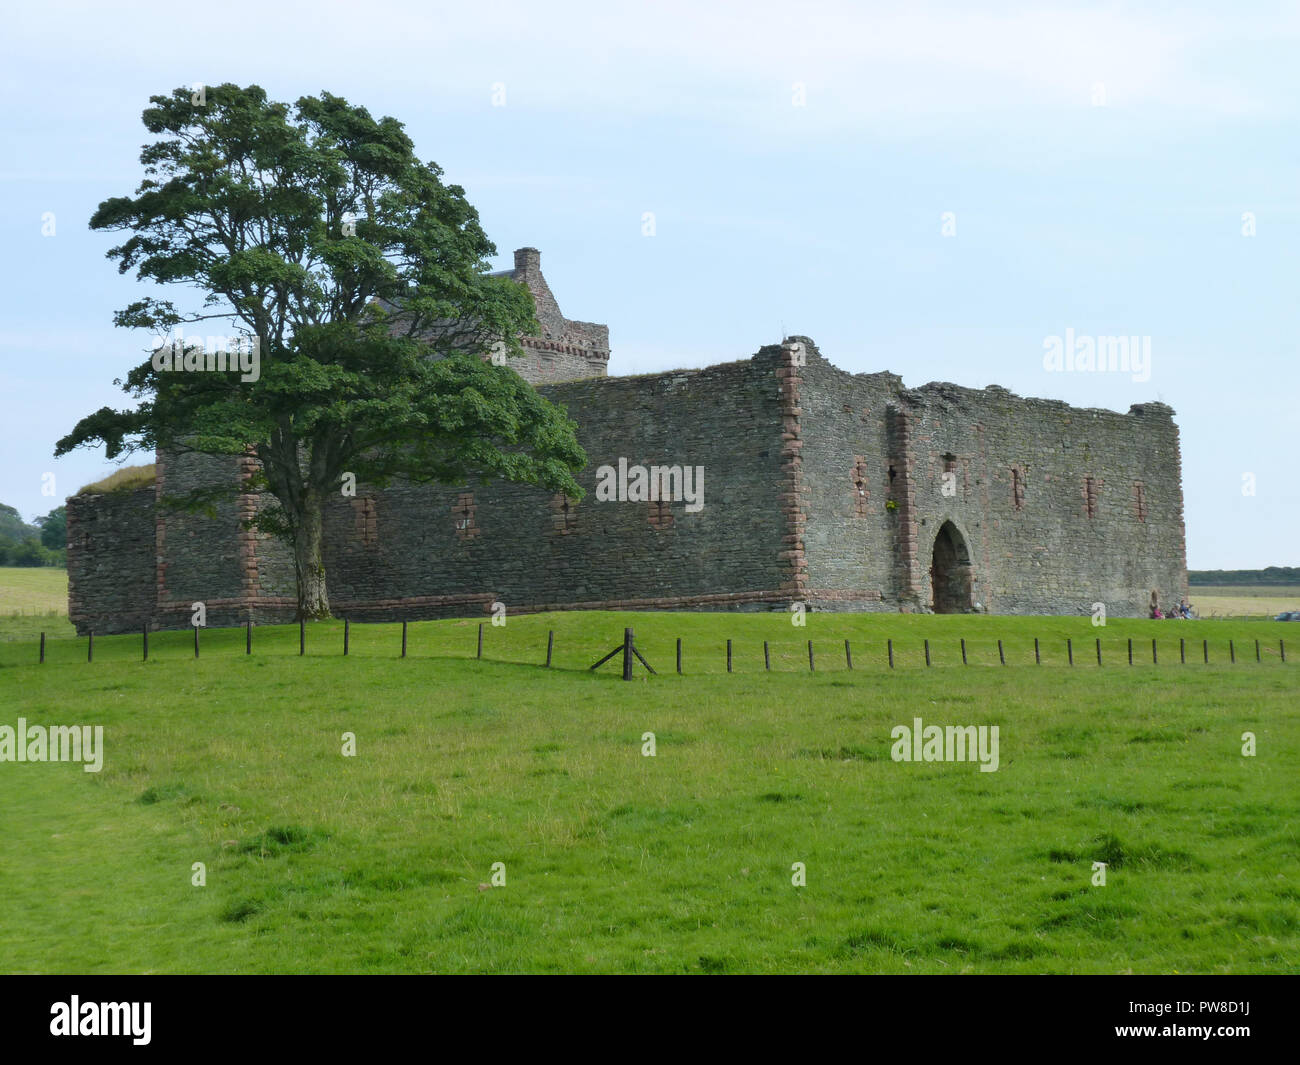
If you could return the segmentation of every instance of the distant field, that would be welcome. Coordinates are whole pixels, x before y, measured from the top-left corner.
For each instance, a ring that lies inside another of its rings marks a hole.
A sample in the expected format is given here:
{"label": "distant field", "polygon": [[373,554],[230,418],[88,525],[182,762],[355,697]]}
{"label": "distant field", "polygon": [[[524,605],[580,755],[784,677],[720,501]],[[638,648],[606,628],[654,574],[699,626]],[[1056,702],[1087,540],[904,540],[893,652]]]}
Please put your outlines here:
{"label": "distant field", "polygon": [[[97,638],[88,664],[86,639],[51,638],[43,667],[22,618],[0,621],[22,639],[0,641],[0,724],[103,724],[104,764],[97,774],[69,764],[0,763],[1,972],[481,972],[1300,973],[1300,644],[1278,645],[1300,627],[1262,621],[1178,622],[1039,618],[817,614],[797,629],[784,614],[587,614],[527,615],[484,630],[484,660],[474,660],[478,619],[411,624],[407,659],[400,659],[401,625],[353,625],[348,658],[337,621],[310,626],[301,658],[296,626],[257,629],[250,656],[241,630],[207,630],[196,661],[190,632],[156,633],[143,663],[140,635]],[[891,730],[920,716],[927,725],[1000,726],[1000,768],[987,774],[971,763],[893,761]],[[659,675],[623,683],[615,662],[592,674],[586,667],[617,642],[629,624]],[[543,669],[548,629],[556,630],[554,669]],[[686,676],[675,674],[675,638],[682,637]],[[206,864],[206,886],[192,886],[193,862]],[[1106,886],[1094,886],[1095,862],[1107,863]],[[343,734],[355,735],[356,757],[343,757]],[[735,674],[726,674],[726,639],[733,639]],[[1243,755],[1243,733],[1257,737],[1257,753]]]}
{"label": "distant field", "polygon": [[0,567],[0,616],[67,614],[67,573],[65,569],[46,567],[35,568],[17,567]]}
{"label": "distant field", "polygon": [[1204,586],[1190,588],[1189,599],[1202,617],[1226,617],[1273,616],[1284,611],[1300,610],[1300,587],[1256,586]]}
{"label": "distant field", "polygon": [[1291,598],[1300,598],[1300,585],[1255,586],[1245,585],[1238,586],[1228,585],[1208,585],[1206,586],[1192,586],[1191,593],[1198,595],[1204,594],[1217,597],[1270,598],[1286,597]]}

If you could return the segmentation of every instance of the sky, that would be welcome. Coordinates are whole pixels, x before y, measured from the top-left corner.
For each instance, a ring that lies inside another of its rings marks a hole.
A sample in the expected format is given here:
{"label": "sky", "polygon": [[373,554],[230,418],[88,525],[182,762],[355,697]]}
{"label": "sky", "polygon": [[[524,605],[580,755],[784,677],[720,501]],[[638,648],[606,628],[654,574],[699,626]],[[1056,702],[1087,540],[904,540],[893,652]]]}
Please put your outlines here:
{"label": "sky", "polygon": [[[533,245],[565,315],[610,325],[612,375],[701,366],[746,357],[789,334],[809,335],[832,363],[852,372],[896,371],[909,387],[940,380],[1118,410],[1153,399],[1173,406],[1181,434],[1188,563],[1192,569],[1300,565],[1300,492],[1296,480],[1300,249],[1300,6],[1293,4],[1068,4],[716,2],[590,3],[244,3],[29,4],[5,13],[0,62],[0,498],[30,520],[113,469],[100,448],[54,459],[54,443],[92,410],[131,402],[112,382],[141,360],[150,338],[112,326],[112,314],[148,291],[104,256],[117,239],[86,225],[101,200],[135,191],[148,97],[198,83],[258,84],[284,102],[327,91],[403,122],[419,153],[465,189],[508,268],[514,248]],[[1053,337],[1140,336],[1151,362],[1130,372],[1059,371],[1044,364]]]}

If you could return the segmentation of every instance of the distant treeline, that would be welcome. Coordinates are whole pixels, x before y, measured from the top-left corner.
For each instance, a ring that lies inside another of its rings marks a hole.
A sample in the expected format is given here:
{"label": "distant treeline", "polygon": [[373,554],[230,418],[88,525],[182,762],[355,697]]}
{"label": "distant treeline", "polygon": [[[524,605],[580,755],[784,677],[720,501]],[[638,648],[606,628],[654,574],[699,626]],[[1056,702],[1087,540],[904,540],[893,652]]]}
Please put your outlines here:
{"label": "distant treeline", "polygon": [[1271,566],[1260,570],[1232,570],[1188,571],[1189,586],[1293,586],[1300,585],[1300,567],[1283,567]]}
{"label": "distant treeline", "polygon": [[0,565],[29,567],[52,566],[66,566],[66,509],[62,505],[31,524],[24,523],[17,509],[0,503]]}

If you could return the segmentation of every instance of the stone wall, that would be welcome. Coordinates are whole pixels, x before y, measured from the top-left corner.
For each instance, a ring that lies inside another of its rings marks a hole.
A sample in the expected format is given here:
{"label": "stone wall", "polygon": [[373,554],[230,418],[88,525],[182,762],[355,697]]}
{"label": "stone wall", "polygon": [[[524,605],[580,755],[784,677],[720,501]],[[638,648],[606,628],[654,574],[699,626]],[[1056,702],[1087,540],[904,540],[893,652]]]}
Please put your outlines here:
{"label": "stone wall", "polygon": [[[805,339],[805,365],[800,368],[802,455],[805,472],[808,519],[804,547],[809,573],[808,597],[821,609],[896,610],[899,598],[908,595],[896,539],[898,511],[887,510],[887,501],[907,503],[899,480],[907,476],[905,441],[894,439],[887,413],[902,381],[893,374],[851,375],[832,366]],[[893,482],[887,471],[896,469]]]}
{"label": "stone wall", "polygon": [[541,270],[539,250],[532,248],[520,248],[514,252],[515,268],[498,274],[525,284],[533,295],[537,319],[541,328],[540,335],[521,337],[524,354],[509,361],[509,365],[531,383],[540,384],[606,375],[610,351],[608,326],[601,324],[568,319],[563,314]]}
{"label": "stone wall", "polygon": [[[781,599],[784,516],[774,504],[781,487],[781,400],[774,348],[766,357],[697,370],[635,377],[578,381],[540,388],[543,396],[568,409],[590,461],[578,480],[588,494],[575,505],[541,489],[497,483],[449,489],[404,485],[377,492],[360,487],[356,499],[337,499],[327,511],[325,536],[331,605],[338,614],[360,618],[414,618],[483,613],[498,600],[512,613],[564,607],[612,608],[766,609]],[[598,501],[595,489],[600,466],[617,467],[622,458],[630,465],[703,466],[703,509],[688,513],[685,502]]]}
{"label": "stone wall", "polygon": [[[1168,406],[1141,404],[1124,414],[939,383],[908,390],[894,373],[851,375],[831,365],[805,337],[745,360],[694,370],[621,378],[588,378],[540,387],[575,420],[590,464],[578,477],[588,495],[577,504],[539,489],[498,483],[439,488],[401,483],[330,500],[325,515],[325,560],[332,607],[341,616],[370,620],[482,615],[498,600],[512,613],[559,608],[769,610],[800,602],[828,610],[983,609],[994,613],[1087,614],[1100,601],[1112,616],[1145,616],[1153,590],[1164,606],[1187,594],[1178,433]],[[211,626],[292,620],[296,601],[292,558],[285,545],[240,527],[262,502],[246,496],[220,503],[210,516],[169,512],[146,490],[122,496],[81,496],[69,501],[70,612],[80,631],[134,631],[147,617],[155,627],[187,627],[192,603],[204,601]],[[703,508],[691,513],[683,501],[600,501],[596,489],[601,467],[618,468],[622,459],[629,466],[703,467]],[[251,459],[159,456],[158,496],[247,476]]]}
{"label": "stone wall", "polygon": [[981,390],[940,383],[907,390],[893,374],[850,375],[830,365],[813,350],[801,375],[805,476],[810,485],[808,561],[812,598],[826,608],[928,610],[933,603],[931,568],[939,530],[950,521],[968,548],[973,579],[972,600],[993,613],[1088,614],[1098,601],[1116,616],[1146,616],[1152,590],[1164,606],[1187,594],[1178,432],[1169,407],[1156,403],[1134,406],[1129,413],[1075,408],[1058,401],[1020,398],[997,386]]}
{"label": "stone wall", "polygon": [[[252,459],[191,454],[158,454],[156,462],[159,502],[156,525],[159,561],[157,574],[155,618],[160,628],[188,627],[194,603],[203,602],[209,627],[240,625],[250,618],[255,621],[281,621],[293,618],[296,601],[290,557],[283,545],[240,526],[258,504],[252,497],[225,498],[215,503],[208,513],[188,513],[161,505],[163,496],[180,497],[198,488],[218,483],[234,485],[250,470]],[[283,574],[276,562],[290,558],[290,581],[272,579]]]}
{"label": "stone wall", "polygon": [[80,635],[92,632],[99,634],[138,631],[153,619],[156,554],[154,528],[155,488],[147,487],[131,491],[75,495],[66,500],[68,547],[69,617]]}

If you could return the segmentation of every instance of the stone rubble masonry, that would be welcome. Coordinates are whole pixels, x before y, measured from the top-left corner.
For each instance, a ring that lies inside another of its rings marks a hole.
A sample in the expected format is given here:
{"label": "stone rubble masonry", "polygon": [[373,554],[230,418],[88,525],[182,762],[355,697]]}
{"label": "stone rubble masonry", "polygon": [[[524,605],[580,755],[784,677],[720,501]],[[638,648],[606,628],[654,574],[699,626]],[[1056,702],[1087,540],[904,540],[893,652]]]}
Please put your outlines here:
{"label": "stone rubble masonry", "polygon": [[131,491],[76,495],[68,498],[69,531],[68,544],[69,617],[79,633],[139,631],[153,621],[156,599],[157,559],[154,486]]}
{"label": "stone rubble masonry", "polygon": [[894,566],[897,598],[903,611],[908,612],[916,608],[919,592],[919,578],[917,572],[917,523],[913,497],[912,467],[913,457],[909,411],[895,404],[886,404],[886,434],[888,461],[886,475],[890,496],[896,506],[892,511],[887,507],[886,514],[892,516],[895,526],[893,534],[895,561]]}
{"label": "stone rubble masonry", "polygon": [[159,545],[155,621],[158,628],[188,627],[194,602],[204,602],[209,627],[235,626],[249,619],[259,621],[280,620],[296,611],[296,587],[292,554],[277,541],[253,529],[243,528],[264,507],[274,504],[269,498],[242,492],[216,504],[213,514],[189,513],[166,506],[164,496],[177,497],[196,488],[222,482],[233,485],[243,483],[258,466],[253,455],[220,457],[191,453],[159,454],[155,463],[159,473],[155,506]]}
{"label": "stone rubble masonry", "polygon": [[605,376],[610,353],[608,325],[566,319],[562,312],[540,268],[540,252],[534,248],[520,248],[514,252],[514,269],[498,273],[525,284],[533,295],[537,318],[541,328],[541,336],[519,338],[525,355],[510,360],[508,364],[526,380],[535,384],[595,376]]}
{"label": "stone rubble masonry", "polygon": [[[991,612],[1013,614],[1087,614],[1098,601],[1114,616],[1145,616],[1152,590],[1166,603],[1187,593],[1179,442],[1171,408],[1157,402],[1134,405],[1128,413],[1074,408],[1060,401],[1021,398],[998,386],[975,390],[938,382],[907,390],[893,373],[850,375],[817,356],[802,370],[804,477],[811,490],[807,553],[812,599],[827,609],[929,609],[933,599],[930,570],[935,540],[944,524],[950,521],[968,547],[974,575],[973,600]],[[870,475],[898,504],[893,512],[873,501],[868,519],[860,518],[841,488],[844,469],[852,467],[856,456],[877,457]],[[957,494],[943,495],[945,457],[952,455]],[[1145,521],[1138,519],[1131,499],[1135,483],[1141,482]],[[1093,479],[1094,517],[1087,517],[1087,477]]]}
{"label": "stone rubble masonry", "polygon": [[[241,598],[247,601],[257,597],[259,590],[259,567],[257,555],[257,534],[255,530],[243,527],[255,519],[258,509],[258,500],[255,494],[245,493],[238,497],[235,510],[239,537],[239,555],[241,570]],[[257,471],[259,464],[254,455],[250,454],[238,458],[238,475],[241,482],[246,483]]]}
{"label": "stone rubble masonry", "polygon": [[[996,614],[1086,614],[1100,601],[1113,616],[1145,616],[1153,590],[1165,604],[1187,592],[1178,432],[1167,405],[1140,403],[1125,414],[938,382],[910,390],[892,373],[850,374],[830,364],[807,337],[793,337],[736,363],[632,377],[589,376],[538,388],[574,418],[589,464],[577,477],[587,495],[575,503],[540,488],[496,482],[447,487],[398,482],[326,502],[323,546],[331,606],[337,615],[363,621],[486,615],[497,600],[512,614],[558,609],[787,610],[798,601],[816,610],[932,610],[935,538],[949,524],[972,566],[971,601]],[[293,558],[283,543],[240,526],[269,501],[245,494],[203,516],[163,508],[163,495],[249,476],[252,458],[159,455],[157,487],[118,495],[75,496],[68,502],[70,614],[80,633],[188,627],[191,603],[203,601],[212,626],[291,621],[296,607]],[[623,458],[630,465],[703,466],[704,508],[688,513],[684,503],[602,502],[595,499],[596,471]],[[955,473],[955,492],[945,493],[945,470]]]}
{"label": "stone rubble masonry", "polygon": [[[495,482],[449,489],[400,482],[375,493],[378,538],[368,547],[349,535],[338,506],[328,506],[325,520],[326,563],[332,608],[344,616],[371,620],[481,614],[494,600],[505,604],[508,614],[584,604],[594,608],[760,608],[789,599],[780,589],[783,568],[778,558],[787,532],[784,514],[772,504],[786,480],[781,457],[782,396],[776,374],[779,349],[774,345],[763,357],[697,370],[627,378],[596,377],[539,387],[542,394],[565,408],[577,424],[589,465],[577,476],[586,496],[566,509],[559,495],[539,488]],[[692,514],[684,501],[597,501],[595,494],[598,468],[618,465],[621,457],[630,465],[704,466],[704,508]],[[474,537],[462,537],[464,497],[472,492]]]}
{"label": "stone rubble masonry", "polygon": [[[514,267],[491,275],[516,281],[525,285],[532,295],[539,328],[537,335],[522,335],[517,337],[523,352],[509,359],[508,364],[528,382],[538,384],[606,375],[610,352],[608,325],[568,319],[564,316],[540,268],[540,252],[533,248],[520,248],[514,254]],[[435,342],[449,329],[454,333],[459,331],[460,324],[452,322],[431,323],[423,333],[424,339]],[[396,316],[392,328],[403,334],[410,324],[402,318],[400,305],[380,300],[377,304]],[[484,360],[492,357],[484,352]]]}
{"label": "stone rubble masonry", "polygon": [[804,603],[807,593],[807,564],[805,552],[805,541],[807,518],[805,488],[803,480],[800,390],[800,369],[806,358],[805,349],[800,347],[801,342],[811,345],[807,338],[793,337],[782,347],[776,375],[780,383],[782,428],[781,439],[781,468],[784,475],[783,491],[778,495],[778,502],[787,528],[782,539],[783,549],[778,556],[782,569],[779,590],[794,603]]}

